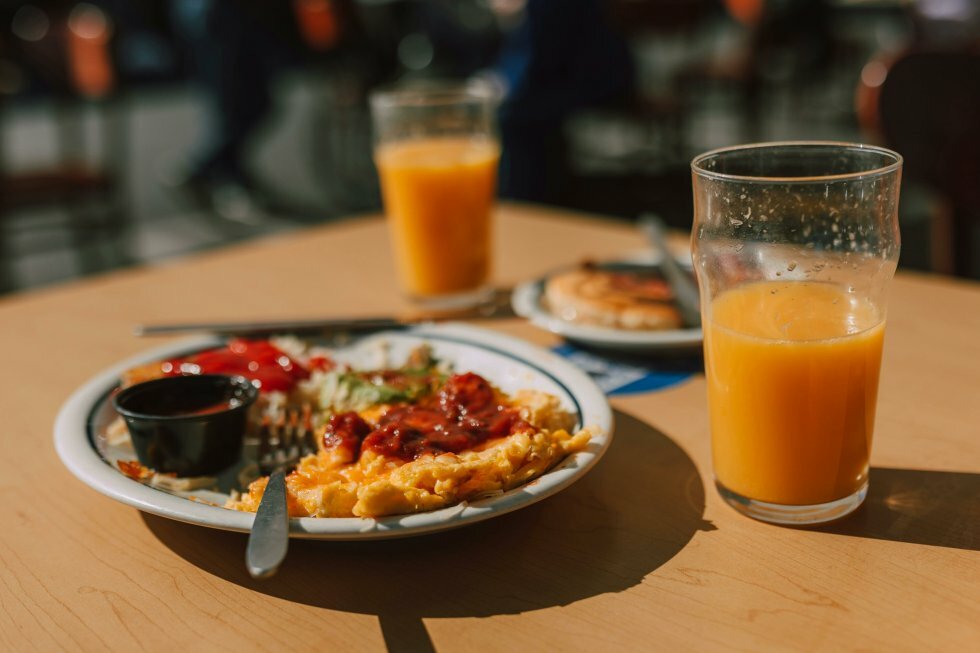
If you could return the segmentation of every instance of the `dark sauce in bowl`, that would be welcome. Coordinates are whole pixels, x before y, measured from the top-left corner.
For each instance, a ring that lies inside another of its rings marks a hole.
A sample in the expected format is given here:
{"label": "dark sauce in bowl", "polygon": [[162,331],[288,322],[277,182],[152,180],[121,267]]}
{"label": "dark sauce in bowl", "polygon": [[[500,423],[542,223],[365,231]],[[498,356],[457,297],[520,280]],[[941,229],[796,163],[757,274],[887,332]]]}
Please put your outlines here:
{"label": "dark sauce in bowl", "polygon": [[209,374],[203,375],[166,377],[130,386],[113,397],[114,406],[126,422],[140,463],[159,472],[175,473],[179,476],[196,476],[213,474],[235,463],[240,455],[246,426],[248,409],[258,395],[256,387],[245,377]]}

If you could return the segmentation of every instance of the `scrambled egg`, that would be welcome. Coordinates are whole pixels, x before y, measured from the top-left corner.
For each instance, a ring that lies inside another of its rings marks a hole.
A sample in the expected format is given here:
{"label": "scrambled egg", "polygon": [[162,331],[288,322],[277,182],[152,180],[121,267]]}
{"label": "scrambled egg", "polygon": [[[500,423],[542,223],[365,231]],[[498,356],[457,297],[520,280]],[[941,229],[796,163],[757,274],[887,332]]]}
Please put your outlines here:
{"label": "scrambled egg", "polygon": [[[289,514],[294,517],[372,517],[429,511],[508,490],[537,478],[570,454],[585,449],[591,435],[587,428],[571,435],[574,418],[562,409],[556,397],[540,392],[522,390],[510,402],[519,408],[522,418],[533,426],[533,430],[491,440],[457,454],[425,455],[408,462],[365,449],[354,463],[346,462],[330,450],[305,457],[286,479]],[[256,511],[269,478],[260,478],[252,483],[244,495],[230,499],[226,507],[243,511]],[[377,416],[377,409],[360,413],[366,419]]]}

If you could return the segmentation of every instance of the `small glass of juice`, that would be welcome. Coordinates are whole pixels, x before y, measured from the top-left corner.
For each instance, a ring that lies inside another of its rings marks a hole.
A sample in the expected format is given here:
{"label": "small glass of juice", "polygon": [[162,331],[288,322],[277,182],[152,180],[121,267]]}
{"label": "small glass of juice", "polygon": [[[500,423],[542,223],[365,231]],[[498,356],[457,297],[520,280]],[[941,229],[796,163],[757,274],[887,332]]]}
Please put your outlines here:
{"label": "small glass of juice", "polygon": [[488,298],[491,256],[492,219],[500,148],[495,129],[497,94],[489,85],[477,83],[461,84],[432,82],[373,93],[370,100],[375,134],[375,156],[399,280],[405,292],[415,301],[429,308],[453,308],[476,304]]}
{"label": "small glass of juice", "polygon": [[713,464],[716,486],[724,500],[737,510],[756,519],[781,524],[815,524],[837,519],[857,509],[866,495],[886,314],[886,292],[898,261],[900,242],[897,215],[902,159],[896,152],[866,145],[817,142],[791,142],[740,146],[705,153],[692,160],[695,216],[692,237],[693,260],[700,287]]}

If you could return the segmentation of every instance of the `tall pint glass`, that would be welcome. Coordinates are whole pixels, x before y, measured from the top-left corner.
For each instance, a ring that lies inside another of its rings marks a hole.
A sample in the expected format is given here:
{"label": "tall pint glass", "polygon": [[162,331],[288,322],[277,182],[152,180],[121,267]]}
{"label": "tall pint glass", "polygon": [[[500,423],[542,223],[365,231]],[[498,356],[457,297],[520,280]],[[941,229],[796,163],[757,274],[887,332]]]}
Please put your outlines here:
{"label": "tall pint glass", "polygon": [[692,161],[695,216],[691,243],[701,296],[713,463],[716,485],[722,497],[738,511],[764,521],[787,524],[811,524],[834,520],[855,510],[865,499],[886,317],[886,291],[897,265],[900,243],[897,214],[902,158],[892,151],[866,145],[818,142],[790,142],[741,146],[704,153]]}
{"label": "tall pint glass", "polygon": [[433,82],[377,92],[370,99],[376,140],[375,155],[399,279],[404,291],[415,301],[433,308],[446,308],[478,303],[488,295],[492,238],[492,218],[500,147],[495,133],[496,93],[488,84]]}

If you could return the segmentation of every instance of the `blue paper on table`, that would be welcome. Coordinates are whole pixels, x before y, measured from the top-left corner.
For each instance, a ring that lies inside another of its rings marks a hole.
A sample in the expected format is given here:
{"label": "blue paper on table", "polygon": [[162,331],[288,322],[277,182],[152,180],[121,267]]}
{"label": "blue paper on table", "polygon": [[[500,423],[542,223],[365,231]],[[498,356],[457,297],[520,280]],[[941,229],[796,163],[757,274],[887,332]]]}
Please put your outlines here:
{"label": "blue paper on table", "polygon": [[675,385],[688,378],[700,368],[700,362],[684,361],[654,361],[650,360],[628,361],[607,357],[566,344],[552,348],[553,352],[568,360],[588,374],[607,395],[624,395],[651,392]]}

